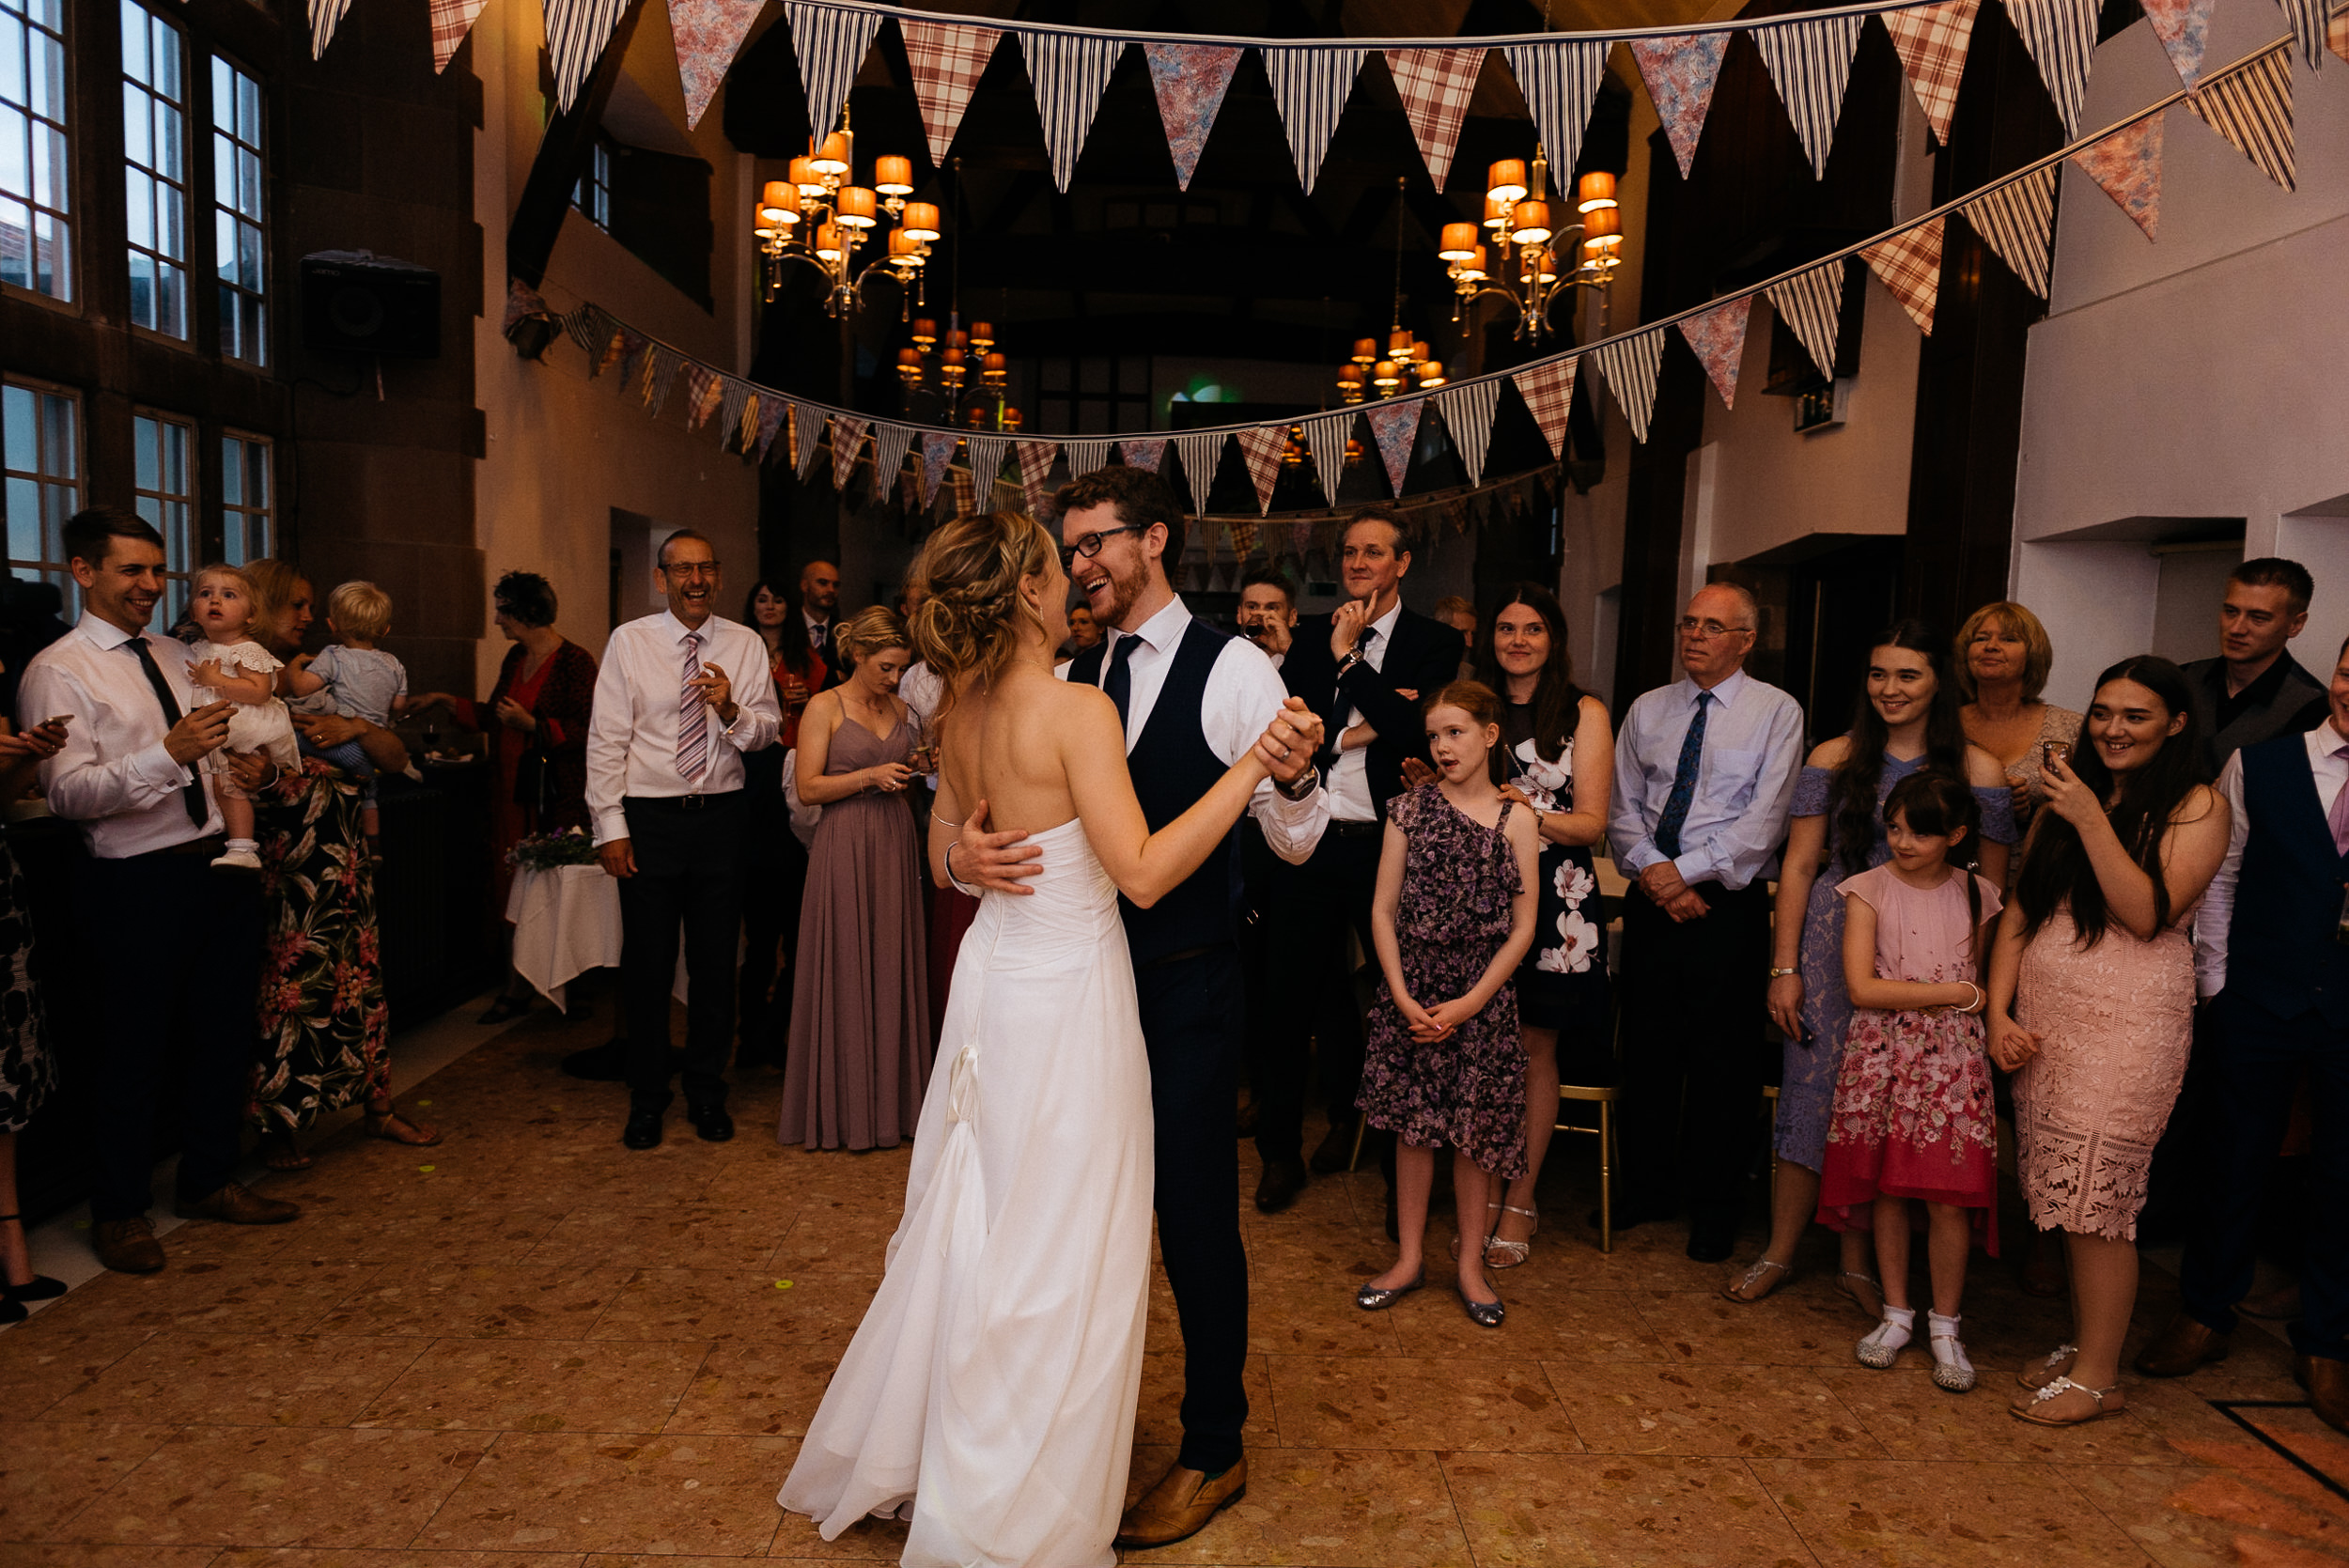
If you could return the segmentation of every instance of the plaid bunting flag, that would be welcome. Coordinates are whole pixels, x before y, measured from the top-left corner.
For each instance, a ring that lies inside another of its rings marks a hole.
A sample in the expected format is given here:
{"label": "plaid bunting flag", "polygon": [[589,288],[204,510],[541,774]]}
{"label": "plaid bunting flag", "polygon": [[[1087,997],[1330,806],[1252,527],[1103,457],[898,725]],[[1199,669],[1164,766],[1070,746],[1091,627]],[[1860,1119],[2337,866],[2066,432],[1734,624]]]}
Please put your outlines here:
{"label": "plaid bunting flag", "polygon": [[697,126],[764,4],[764,0],[669,0],[669,9],[689,129]]}
{"label": "plaid bunting flag", "polygon": [[[968,517],[982,509],[979,503],[979,487],[972,474],[965,469],[952,470],[953,515],[957,518]],[[991,498],[992,486],[988,486],[988,492]]]}
{"label": "plaid bunting flag", "polygon": [[2100,0],[2004,0],[2009,16],[2037,67],[2067,136],[2077,138],[2096,42]]}
{"label": "plaid bunting flag", "polygon": [[807,481],[811,474],[825,422],[823,415],[809,406],[794,402],[791,407],[796,473],[801,482]]}
{"label": "plaid bunting flag", "polygon": [[2056,169],[2052,164],[1990,191],[1959,209],[1989,247],[2005,260],[2020,281],[2043,301],[2048,295]]}
{"label": "plaid bunting flag", "polygon": [[2186,101],[2197,115],[2285,190],[2296,190],[2296,159],[2293,123],[2293,98],[2288,50],[2279,47],[2262,55],[2245,69],[2219,77]]}
{"label": "plaid bunting flag", "polygon": [[1115,441],[1105,439],[1067,440],[1062,443],[1067,461],[1069,475],[1072,481],[1105,466]]}
{"label": "plaid bunting flag", "polygon": [[835,414],[831,417],[832,467],[835,489],[846,493],[859,458],[869,423],[866,418]]}
{"label": "plaid bunting flag", "polygon": [[1391,484],[1391,493],[1401,500],[1425,401],[1423,397],[1413,396],[1382,401],[1363,409]]}
{"label": "plaid bunting flag", "polygon": [[1020,38],[1057,188],[1066,193],[1104,90],[1123,53],[1126,40],[1120,37],[1022,32]]}
{"label": "plaid bunting flag", "polygon": [[1937,217],[1863,249],[1860,254],[1866,264],[1926,335],[1932,334],[1941,271],[1945,218]]}
{"label": "plaid bunting flag", "polygon": [[1806,349],[1821,375],[1833,378],[1839,337],[1844,264],[1837,261],[1805,271],[1765,290],[1765,296]]}
{"label": "plaid bunting flag", "polygon": [[852,82],[878,33],[883,15],[878,10],[840,8],[787,0],[785,10],[804,89],[810,132],[819,141],[836,127]]}
{"label": "plaid bunting flag", "polygon": [[1512,44],[1502,50],[1519,86],[1543,144],[1548,147],[1554,168],[1571,171],[1576,164],[1599,83],[1605,73],[1609,46],[1605,41],[1579,40],[1569,42]]}
{"label": "plaid bunting flag", "polygon": [[905,468],[907,454],[916,433],[914,427],[890,422],[877,422],[874,431],[874,490],[877,500],[885,498],[892,484]]}
{"label": "plaid bunting flag", "polygon": [[1683,179],[1688,177],[1730,36],[1726,31],[1627,40],[1673,150]]}
{"label": "plaid bunting flag", "polygon": [[468,34],[483,6],[485,0],[430,0],[429,17],[435,73],[442,74]]}
{"label": "plaid bunting flag", "polygon": [[1756,26],[1748,34],[1759,50],[1817,178],[1823,179],[1864,15],[1843,15],[1778,26]]}
{"label": "plaid bunting flag", "polygon": [[1154,92],[1173,160],[1178,189],[1187,191],[1242,51],[1237,46],[1192,45],[1154,42],[1143,45]]}
{"label": "plaid bunting flag", "polygon": [[1162,471],[1167,440],[1160,439],[1126,439],[1118,443],[1123,462],[1127,466],[1144,469],[1155,473]]}
{"label": "plaid bunting flag", "polygon": [[[1257,426],[1238,432],[1236,436],[1249,474],[1254,485],[1260,505],[1260,515],[1268,513],[1281,467],[1281,460],[1288,442],[1288,426]],[[1248,551],[1238,547],[1236,531],[1235,545],[1237,552],[1244,558]],[[1254,525],[1251,524],[1250,529],[1252,545]]]}
{"label": "plaid bunting flag", "polygon": [[762,463],[768,460],[777,436],[784,427],[789,411],[788,400],[774,393],[761,393],[758,397],[758,420],[755,446],[756,457]]}
{"label": "plaid bunting flag", "polygon": [[920,437],[920,457],[924,486],[922,505],[925,511],[934,506],[938,493],[949,472],[959,437],[951,432],[926,431]]}
{"label": "plaid bunting flag", "polygon": [[1677,325],[1681,334],[1703,365],[1725,408],[1733,408],[1739,374],[1753,295],[1748,293],[1732,298],[1697,316],[1682,319]]}
{"label": "plaid bunting flag", "polygon": [[[309,0],[308,12],[314,60],[320,58],[350,8],[351,0]],[[550,20],[550,34],[553,30]]]}
{"label": "plaid bunting flag", "polygon": [[1050,494],[1049,476],[1058,458],[1060,449],[1058,442],[1031,440],[1016,442],[1015,453],[1030,516],[1041,516]]}
{"label": "plaid bunting flag", "polygon": [[[572,108],[598,57],[601,54],[629,0],[544,0],[545,35],[555,79],[558,108],[567,113]],[[315,20],[318,6],[326,5],[347,9],[350,0],[313,0]]]}
{"label": "plaid bunting flag", "polygon": [[1257,51],[1273,90],[1304,193],[1312,194],[1320,166],[1367,51],[1355,48],[1267,48]]}
{"label": "plaid bunting flag", "polygon": [[1880,13],[1879,19],[1890,36],[1920,107],[1939,144],[1947,145],[1973,24],[1982,0],[1947,0],[1942,4],[1913,9]]}
{"label": "plaid bunting flag", "polygon": [[724,392],[723,384],[716,371],[701,364],[691,364],[686,367],[684,378],[687,394],[687,427],[689,431],[698,429],[717,409]]}
{"label": "plaid bunting flag", "polygon": [[2192,89],[2198,83],[2205,52],[2214,0],[2140,0],[2144,14],[2185,86]]}
{"label": "plaid bunting flag", "polygon": [[2079,166],[2139,227],[2150,241],[2157,236],[2165,114],[2155,114],[2100,140],[2072,156],[2071,162]]}
{"label": "plaid bunting flag", "polygon": [[1000,29],[925,20],[900,13],[897,22],[910,62],[913,85],[933,163],[942,168],[970,100],[1002,37]]}
{"label": "plaid bunting flag", "polygon": [[1462,121],[1487,52],[1481,48],[1418,48],[1384,50],[1390,73],[1403,104],[1407,118],[1438,191],[1445,186],[1459,137]]}
{"label": "plaid bunting flag", "polygon": [[1479,483],[1489,444],[1501,384],[1498,380],[1488,379],[1443,387],[1434,397],[1447,434],[1471,485]]}
{"label": "plaid bunting flag", "polygon": [[1577,376],[1578,359],[1569,357],[1528,365],[1512,373],[1511,379],[1541,429],[1553,458],[1564,458],[1568,416]]}
{"label": "plaid bunting flag", "polygon": [[1629,425],[1636,441],[1645,442],[1653,411],[1665,340],[1661,330],[1650,330],[1626,338],[1602,343],[1591,351]]}
{"label": "plaid bunting flag", "polygon": [[1254,551],[1259,538],[1260,523],[1243,518],[1226,519],[1226,528],[1236,560],[1245,562]]}
{"label": "plaid bunting flag", "polygon": [[1313,458],[1322,490],[1328,503],[1334,506],[1343,477],[1346,450],[1355,423],[1356,411],[1348,409],[1303,420],[1302,427],[1307,447]]}
{"label": "plaid bunting flag", "polygon": [[1221,461],[1226,437],[1223,432],[1176,436],[1173,438],[1188,485],[1194,501],[1193,512],[1203,515],[1206,512],[1208,499]]}

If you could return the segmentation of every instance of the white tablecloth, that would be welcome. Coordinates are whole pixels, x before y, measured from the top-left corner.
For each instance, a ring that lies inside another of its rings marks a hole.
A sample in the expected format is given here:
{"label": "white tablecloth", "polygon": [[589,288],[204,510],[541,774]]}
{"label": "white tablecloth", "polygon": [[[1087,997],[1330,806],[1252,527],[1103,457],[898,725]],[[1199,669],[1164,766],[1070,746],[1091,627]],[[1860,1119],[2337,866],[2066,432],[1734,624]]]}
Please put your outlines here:
{"label": "white tablecloth", "polygon": [[[513,960],[517,972],[559,1008],[564,1007],[567,984],[590,969],[617,967],[621,961],[622,939],[617,883],[598,865],[561,866],[548,871],[516,871],[505,917],[514,925]],[[672,992],[680,1002],[688,999],[681,947]]]}

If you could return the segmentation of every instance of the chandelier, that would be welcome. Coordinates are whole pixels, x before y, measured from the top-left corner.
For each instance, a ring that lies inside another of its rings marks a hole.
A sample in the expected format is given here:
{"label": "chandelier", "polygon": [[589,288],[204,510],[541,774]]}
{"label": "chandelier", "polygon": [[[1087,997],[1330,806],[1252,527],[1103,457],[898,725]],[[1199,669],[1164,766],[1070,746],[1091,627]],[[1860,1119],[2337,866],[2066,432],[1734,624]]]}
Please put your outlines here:
{"label": "chandelier", "polygon": [[[1579,224],[1555,228],[1546,188],[1549,170],[1545,152],[1538,146],[1530,171],[1521,160],[1505,160],[1490,164],[1483,226],[1493,234],[1489,243],[1480,241],[1477,224],[1462,222],[1444,225],[1438,255],[1447,262],[1455,295],[1453,319],[1457,324],[1477,301],[1492,296],[1505,301],[1517,316],[1515,337],[1537,345],[1552,332],[1548,314],[1560,295],[1577,287],[1596,290],[1604,311],[1614,270],[1620,266],[1621,221],[1613,175],[1599,170],[1583,175],[1578,187]],[[1581,235],[1579,247],[1567,243],[1568,236]],[[1568,263],[1561,275],[1562,256]]]}
{"label": "chandelier", "polygon": [[997,348],[992,325],[974,321],[967,332],[960,329],[958,312],[949,317],[948,330],[941,336],[936,320],[919,318],[912,322],[911,346],[898,350],[895,365],[901,387],[901,411],[911,416],[916,395],[926,392],[942,402],[945,417],[940,422],[951,426],[959,409],[966,428],[1018,431],[1021,422],[1018,410],[1004,406],[1008,379],[1007,358]]}
{"label": "chandelier", "polygon": [[1357,339],[1351,360],[1338,369],[1337,383],[1343,401],[1350,406],[1364,401],[1366,388],[1380,399],[1409,390],[1428,390],[1446,384],[1444,366],[1435,358],[1429,345],[1400,324],[1403,299],[1402,262],[1405,179],[1398,178],[1395,242],[1394,313],[1385,353],[1381,354],[1377,338]]}
{"label": "chandelier", "polygon": [[[881,155],[875,160],[872,186],[847,184],[854,166],[853,134],[844,107],[840,130],[831,133],[809,153],[790,160],[787,179],[766,182],[754,212],[754,232],[765,272],[765,300],[774,300],[786,262],[801,262],[817,268],[827,278],[826,311],[837,318],[858,306],[863,283],[877,272],[894,278],[901,289],[901,320],[910,303],[922,302],[922,280],[932,242],[940,239],[940,210],[934,203],[907,201],[913,190],[911,161],[901,155]],[[879,238],[883,248],[859,271],[855,260],[859,248]],[[884,214],[893,227],[879,235]]]}

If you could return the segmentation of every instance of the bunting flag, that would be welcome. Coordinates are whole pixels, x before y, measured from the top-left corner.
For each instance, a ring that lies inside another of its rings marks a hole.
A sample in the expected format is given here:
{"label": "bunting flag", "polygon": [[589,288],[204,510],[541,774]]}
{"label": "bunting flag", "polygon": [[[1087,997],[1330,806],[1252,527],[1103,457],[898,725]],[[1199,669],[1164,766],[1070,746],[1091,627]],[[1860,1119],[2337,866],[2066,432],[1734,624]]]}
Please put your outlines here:
{"label": "bunting flag", "polygon": [[1502,51],[1517,80],[1543,145],[1548,149],[1554,168],[1571,171],[1576,163],[1599,84],[1605,73],[1609,46],[1600,40],[1578,40],[1570,42],[1511,44]]}
{"label": "bunting flag", "polygon": [[2157,237],[2165,115],[2155,115],[2104,138],[2071,158],[2139,226],[2149,241]]}
{"label": "bunting flag", "polygon": [[2279,0],[2310,70],[2321,69],[2323,55],[2327,46],[2328,24],[2327,13],[2339,0]]}
{"label": "bunting flag", "polygon": [[[646,341],[642,335],[624,328],[616,330],[593,374],[599,374],[623,365],[643,350]],[[622,379],[627,379],[623,370]]]}
{"label": "bunting flag", "polygon": [[[558,109],[567,113],[571,109],[630,0],[544,0],[545,33],[555,81]],[[319,3],[348,7],[349,0],[313,0]]]}
{"label": "bunting flag", "polygon": [[978,501],[978,489],[972,474],[967,470],[955,470],[952,474],[953,504],[952,516],[958,518],[970,516],[981,509]]}
{"label": "bunting flag", "polygon": [[614,330],[594,306],[584,304],[562,318],[568,335],[590,359],[590,379],[599,373],[603,352]]}
{"label": "bunting flag", "polygon": [[689,131],[697,125],[725,76],[750,27],[763,8],[764,0],[669,0],[669,12],[682,86]]}
{"label": "bunting flag", "polygon": [[752,435],[754,410],[751,408],[753,388],[751,384],[732,377],[723,377],[723,402],[718,415],[722,448],[730,446],[737,450],[746,449]]}
{"label": "bunting flag", "polygon": [[1660,330],[1650,330],[1630,337],[1598,345],[1592,352],[1637,441],[1645,442],[1654,406],[1665,339]]}
{"label": "bunting flag", "polygon": [[1395,499],[1401,500],[1425,400],[1415,396],[1378,402],[1364,409]]}
{"label": "bunting flag", "polygon": [[1194,501],[1194,512],[1203,515],[1206,512],[1209,493],[1221,462],[1225,433],[1212,433],[1178,435],[1173,438]]}
{"label": "bunting flag", "polygon": [[965,442],[966,454],[974,485],[978,487],[977,505],[993,507],[993,487],[1000,478],[1003,465],[1011,444],[1010,437],[972,434]]}
{"label": "bunting flag", "polygon": [[1679,320],[1678,330],[1700,361],[1725,408],[1733,408],[1749,323],[1753,296],[1749,292],[1725,301],[1700,315]]}
{"label": "bunting flag", "polygon": [[[1236,433],[1245,465],[1258,495],[1261,515],[1268,513],[1288,442],[1288,427],[1279,425],[1258,426]],[[1241,548],[1236,524],[1234,528],[1235,552],[1244,559],[1253,546],[1254,525],[1250,524],[1248,548]]]}
{"label": "bunting flag", "polygon": [[1156,100],[1173,160],[1178,190],[1187,191],[1227,90],[1242,49],[1236,46],[1179,44],[1150,42],[1143,45]]}
{"label": "bunting flag", "polygon": [[776,394],[763,393],[759,396],[758,426],[755,445],[757,458],[762,463],[767,460],[777,435],[784,426],[788,411],[788,401]]}
{"label": "bunting flag", "polygon": [[685,367],[684,376],[687,396],[687,427],[689,431],[697,429],[716,410],[724,389],[718,373],[705,365],[693,362]]}
{"label": "bunting flag", "polygon": [[2037,67],[2068,139],[2077,137],[2096,41],[2101,0],[2005,0],[2008,15]]}
{"label": "bunting flag", "polygon": [[484,0],[430,0],[429,18],[435,73],[443,73],[447,65],[469,33],[484,4]]}
{"label": "bunting flag", "polygon": [[1125,40],[1118,37],[1020,32],[1020,39],[1052,167],[1056,188],[1066,194],[1105,87],[1124,51]]}
{"label": "bunting flag", "polygon": [[1938,143],[1947,146],[1970,39],[1981,0],[1946,0],[1941,4],[1907,10],[1880,12],[1879,18],[1890,38],[1919,105]]}
{"label": "bunting flag", "polygon": [[885,495],[887,487],[904,470],[906,458],[916,432],[914,427],[886,422],[877,424],[874,435],[874,489],[877,499]]}
{"label": "bunting flag", "polygon": [[1260,532],[1260,524],[1239,518],[1227,520],[1226,526],[1236,561],[1244,562],[1254,552]]}
{"label": "bunting flag", "polygon": [[1730,35],[1724,32],[1626,40],[1669,137],[1683,179],[1688,177]]}
{"label": "bunting flag", "polygon": [[1513,372],[1511,379],[1540,428],[1552,457],[1563,460],[1566,448],[1568,420],[1579,360],[1570,359],[1536,364]]}
{"label": "bunting flag", "polygon": [[878,10],[832,7],[787,0],[785,8],[806,97],[809,129],[818,142],[835,128],[855,77],[877,35],[884,13]]}
{"label": "bunting flag", "polygon": [[2261,56],[2248,67],[2217,79],[2186,102],[2209,125],[2286,191],[2296,190],[2296,158],[2293,127],[2293,101],[2288,52],[2279,47]]}
{"label": "bunting flag", "polygon": [[921,505],[926,511],[934,506],[941,488],[947,476],[959,438],[954,432],[926,431],[920,437],[920,456],[923,484]]}
{"label": "bunting flag", "polygon": [[1112,439],[1066,440],[1062,444],[1068,462],[1069,474],[1072,481],[1105,466],[1115,442]]}
{"label": "bunting flag", "polygon": [[1154,439],[1127,439],[1118,443],[1125,466],[1140,468],[1155,473],[1162,470],[1167,441],[1163,438]]}
{"label": "bunting flag", "polygon": [[984,72],[1002,36],[1000,29],[922,20],[901,12],[897,19],[933,163],[942,168],[972,92]]}
{"label": "bunting flag", "polygon": [[1447,434],[1471,485],[1479,483],[1488,447],[1501,385],[1499,380],[1484,380],[1443,387],[1434,398]]}
{"label": "bunting flag", "polygon": [[1849,14],[1780,26],[1756,27],[1749,33],[1763,57],[1817,179],[1824,177],[1864,16]]}
{"label": "bunting flag", "polygon": [[1845,269],[1840,260],[1800,273],[1766,290],[1765,297],[1806,349],[1821,375],[1833,379],[1839,341],[1843,284]]}
{"label": "bunting flag", "polygon": [[1049,476],[1060,454],[1060,442],[1048,440],[1024,440],[1016,442],[1014,450],[1030,515],[1042,516],[1049,495]]}
{"label": "bunting flag", "polygon": [[2349,10],[2342,10],[2333,15],[2328,22],[2326,32],[2326,46],[2336,56],[2349,62]]}
{"label": "bunting flag", "polygon": [[835,414],[831,417],[832,465],[835,489],[846,491],[856,466],[870,421],[863,417]]}
{"label": "bunting flag", "polygon": [[639,398],[656,420],[663,408],[682,362],[674,352],[656,343],[647,349],[642,363],[642,371],[639,380]]}
{"label": "bunting flag", "polygon": [[1303,190],[1309,195],[1315,187],[1317,173],[1367,51],[1354,48],[1263,48],[1258,51],[1275,97]]}
{"label": "bunting flag", "polygon": [[1487,53],[1484,48],[1419,48],[1384,50],[1392,79],[1399,95],[1413,135],[1439,193],[1444,188],[1459,138],[1462,121]]}
{"label": "bunting flag", "polygon": [[1942,260],[1945,219],[1938,217],[1862,249],[1860,256],[1926,336],[1932,334]]}
{"label": "bunting flag", "polygon": [[1306,444],[1315,464],[1318,480],[1326,500],[1334,506],[1343,477],[1346,451],[1355,422],[1355,410],[1348,409],[1303,420],[1302,425]]}
{"label": "bunting flag", "polygon": [[2006,261],[2019,281],[2043,300],[2048,296],[2056,167],[2052,164],[1984,194],[1959,210],[1989,247]]}
{"label": "bunting flag", "polygon": [[[309,0],[309,19],[314,60],[320,58],[349,9],[352,0]],[[552,20],[550,16],[549,30],[551,36],[553,30]]]}
{"label": "bunting flag", "polygon": [[798,478],[804,483],[809,477],[817,451],[824,423],[823,416],[807,405],[793,403],[791,413],[795,449],[795,466]]}
{"label": "bunting flag", "polygon": [[2141,0],[2143,12],[2185,86],[2193,88],[2199,81],[2206,47],[2213,0]]}

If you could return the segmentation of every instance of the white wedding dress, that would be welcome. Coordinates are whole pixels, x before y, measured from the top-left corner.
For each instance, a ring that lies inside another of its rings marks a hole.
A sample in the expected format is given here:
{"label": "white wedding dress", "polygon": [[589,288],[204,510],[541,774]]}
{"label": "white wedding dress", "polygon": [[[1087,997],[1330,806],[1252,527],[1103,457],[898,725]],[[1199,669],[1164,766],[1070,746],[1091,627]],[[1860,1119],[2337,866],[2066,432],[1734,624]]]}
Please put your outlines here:
{"label": "white wedding dress", "polygon": [[937,1062],[919,1121],[902,1219],[888,1247],[886,1276],[834,1374],[778,1499],[786,1510],[812,1516],[828,1541],[870,1514],[910,1515],[907,1568],[1108,1568],[1123,1503],[1142,1367],[1153,1203],[1151,1087],[1127,942],[1112,883],[1074,820],[1030,838],[1044,850],[1031,897],[988,894],[959,950]]}

